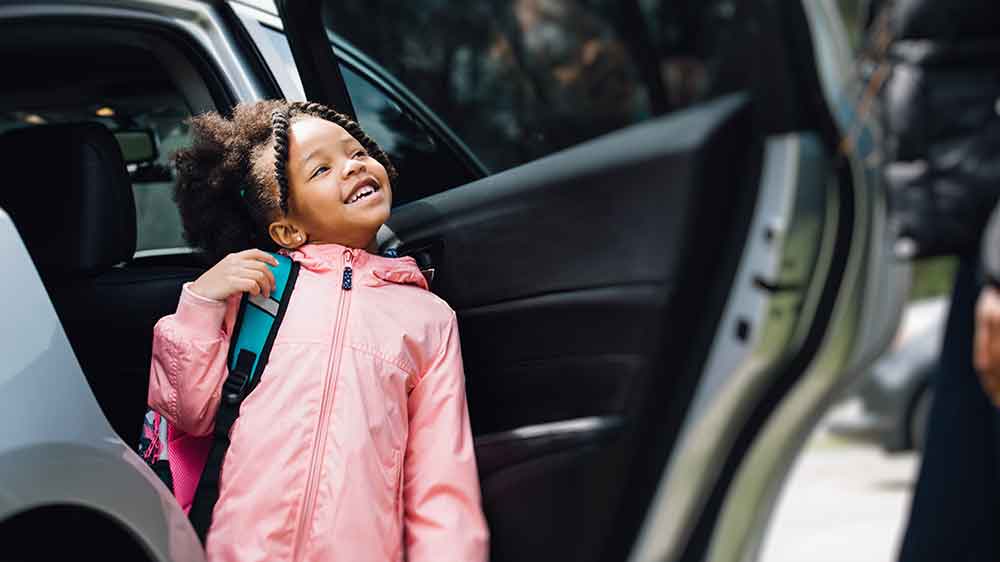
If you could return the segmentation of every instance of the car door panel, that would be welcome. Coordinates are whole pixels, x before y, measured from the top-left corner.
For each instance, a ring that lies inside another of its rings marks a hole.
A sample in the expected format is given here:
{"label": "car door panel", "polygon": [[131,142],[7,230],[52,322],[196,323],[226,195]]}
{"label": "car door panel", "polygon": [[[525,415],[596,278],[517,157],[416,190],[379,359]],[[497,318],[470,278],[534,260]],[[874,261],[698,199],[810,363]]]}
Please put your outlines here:
{"label": "car door panel", "polygon": [[395,209],[389,225],[393,232],[406,235],[402,249],[406,253],[408,238],[424,245],[429,238],[446,239],[444,257],[436,267],[435,288],[457,308],[502,302],[535,295],[638,283],[669,284],[674,280],[682,253],[697,189],[675,187],[698,183],[698,166],[713,135],[719,135],[745,102],[738,96],[730,96],[697,110],[683,112],[617,132],[506,172]]}
{"label": "car door panel", "polygon": [[[723,18],[737,23],[717,46],[712,88],[686,109],[593,139],[472,183],[397,207],[379,243],[415,257],[433,282],[432,289],[456,308],[460,323],[470,413],[477,446],[484,506],[491,532],[491,560],[620,560],[659,529],[644,526],[671,513],[650,501],[674,452],[714,347],[723,355],[771,334],[771,317],[804,318],[802,295],[815,293],[817,316],[803,328],[809,337],[793,360],[767,363],[781,382],[765,389],[764,398],[736,396],[753,415],[749,421],[735,421],[736,445],[703,446],[706,459],[688,479],[717,468],[721,473],[708,497],[724,497],[744,452],[776,403],[804,371],[822,336],[838,289],[853,232],[854,193],[846,159],[838,159],[818,184],[832,189],[821,202],[837,205],[827,213],[823,240],[803,240],[810,252],[827,240],[829,267],[810,272],[808,284],[779,277],[737,277],[748,248],[760,246],[767,263],[786,264],[794,252],[784,243],[782,226],[800,220],[759,209],[763,181],[785,194],[793,177],[763,175],[765,144],[786,135],[817,134],[819,151],[828,160],[843,140],[817,81],[808,27],[799,23],[801,5],[746,3]],[[697,532],[663,538],[646,559],[672,558],[663,551],[697,560],[720,512],[716,502],[703,509],[683,512],[684,524]],[[761,292],[769,305],[761,317],[721,319],[730,302],[743,301],[749,292]],[[317,86],[310,97],[336,104],[337,94]],[[335,69],[335,58],[326,46],[329,70]]]}
{"label": "car door panel", "polygon": [[748,103],[744,96],[732,95],[693,109],[617,132],[540,160],[395,209],[382,244],[417,256],[423,267],[435,269],[433,289],[456,309],[460,322],[470,413],[477,445],[484,505],[492,533],[493,560],[596,559],[613,517],[615,504],[628,478],[627,467],[637,441],[629,430],[646,422],[641,418],[670,397],[671,379],[679,376],[679,361],[665,362],[663,342],[692,329],[677,300],[680,278],[696,271],[690,264],[719,241],[719,222],[696,220],[712,210],[712,204],[741,182],[718,180],[718,171],[743,172],[752,153]]}

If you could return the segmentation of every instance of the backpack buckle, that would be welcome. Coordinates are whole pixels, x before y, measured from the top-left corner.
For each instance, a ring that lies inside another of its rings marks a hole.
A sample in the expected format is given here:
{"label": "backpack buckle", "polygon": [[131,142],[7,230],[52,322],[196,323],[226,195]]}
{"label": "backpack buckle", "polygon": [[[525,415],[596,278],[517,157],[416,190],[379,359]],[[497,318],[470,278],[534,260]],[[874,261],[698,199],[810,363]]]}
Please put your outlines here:
{"label": "backpack buckle", "polygon": [[246,395],[245,390],[250,377],[250,371],[253,367],[257,355],[245,349],[240,349],[235,368],[231,370],[223,385],[222,394],[222,398],[225,403],[232,406],[239,404]]}

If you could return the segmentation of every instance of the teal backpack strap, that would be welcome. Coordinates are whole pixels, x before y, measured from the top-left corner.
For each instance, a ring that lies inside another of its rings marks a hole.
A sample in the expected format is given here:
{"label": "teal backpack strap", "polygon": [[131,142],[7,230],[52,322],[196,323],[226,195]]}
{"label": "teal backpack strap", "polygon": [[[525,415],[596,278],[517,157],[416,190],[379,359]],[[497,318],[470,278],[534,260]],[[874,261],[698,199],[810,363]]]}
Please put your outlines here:
{"label": "teal backpack strap", "polygon": [[271,254],[278,260],[278,266],[269,266],[275,278],[275,288],[270,296],[244,294],[233,330],[234,336],[231,340],[228,361],[230,375],[223,388],[223,402],[228,399],[241,401],[256,387],[263,371],[297,277],[299,264],[280,254]]}
{"label": "teal backpack strap", "polygon": [[189,517],[203,543],[211,523],[212,512],[219,496],[219,479],[222,463],[229,445],[229,431],[239,415],[240,405],[259,382],[292,293],[299,269],[299,264],[280,254],[271,254],[279,261],[277,266],[269,266],[275,278],[275,289],[270,296],[243,294],[233,331],[227,363],[229,372],[223,387],[219,409],[216,415],[213,444],[196,490]]}

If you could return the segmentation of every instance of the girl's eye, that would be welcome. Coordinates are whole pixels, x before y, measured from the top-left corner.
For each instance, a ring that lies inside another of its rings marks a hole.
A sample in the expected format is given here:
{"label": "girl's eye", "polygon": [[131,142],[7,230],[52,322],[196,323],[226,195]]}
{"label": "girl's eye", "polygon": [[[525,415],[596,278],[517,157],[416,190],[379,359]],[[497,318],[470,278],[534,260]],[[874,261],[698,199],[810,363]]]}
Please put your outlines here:
{"label": "girl's eye", "polygon": [[316,169],[310,177],[311,180],[313,178],[328,170],[329,168],[325,166],[320,166],[316,168]]}
{"label": "girl's eye", "polygon": [[367,156],[368,155],[366,151],[362,149],[360,149],[354,153],[353,157],[356,158],[362,158]]}

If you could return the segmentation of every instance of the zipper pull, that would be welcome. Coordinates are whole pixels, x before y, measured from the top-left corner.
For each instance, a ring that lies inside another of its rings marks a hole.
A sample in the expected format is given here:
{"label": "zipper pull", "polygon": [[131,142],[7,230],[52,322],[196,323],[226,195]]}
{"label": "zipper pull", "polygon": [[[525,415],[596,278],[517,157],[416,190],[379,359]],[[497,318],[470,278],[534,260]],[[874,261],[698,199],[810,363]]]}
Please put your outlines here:
{"label": "zipper pull", "polygon": [[353,255],[349,252],[345,252],[345,265],[343,273],[342,288],[344,290],[352,290],[352,285],[353,271],[351,266]]}

